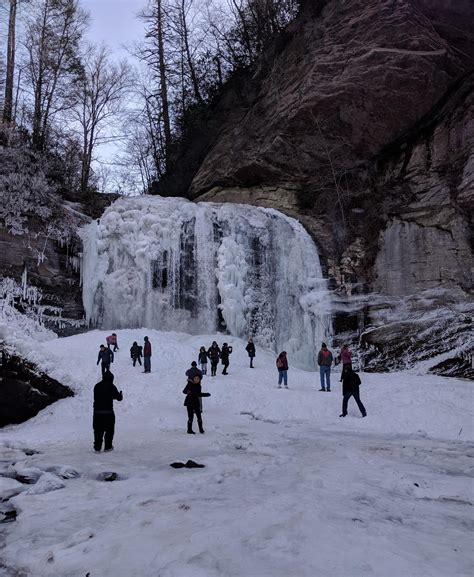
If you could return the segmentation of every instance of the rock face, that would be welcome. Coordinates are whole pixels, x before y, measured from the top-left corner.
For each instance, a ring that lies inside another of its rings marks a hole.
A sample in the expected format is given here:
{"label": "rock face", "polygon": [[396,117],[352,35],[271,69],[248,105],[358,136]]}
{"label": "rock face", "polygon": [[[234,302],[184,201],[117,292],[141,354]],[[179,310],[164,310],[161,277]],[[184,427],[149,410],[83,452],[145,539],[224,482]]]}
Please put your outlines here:
{"label": "rock face", "polygon": [[[341,329],[358,331],[390,322],[379,311],[394,308],[391,299],[398,299],[435,289],[462,294],[460,314],[468,315],[473,289],[472,214],[474,203],[474,44],[471,27],[474,16],[474,4],[468,0],[356,0],[352,2],[305,0],[300,15],[246,76],[233,80],[219,103],[212,110],[205,128],[191,142],[180,160],[195,170],[169,176],[168,185],[187,189],[190,197],[202,200],[241,202],[277,208],[301,220],[318,245],[335,295],[334,306],[353,319]],[[415,309],[397,306],[402,320]],[[418,347],[436,355],[420,338]],[[410,333],[424,333],[422,324]],[[376,354],[369,361],[377,369]],[[379,338],[385,340],[380,327]]]}
{"label": "rock face", "polygon": [[78,227],[99,216],[103,210],[117,195],[90,194],[85,199],[68,191],[67,183],[61,182],[61,168],[57,168],[51,161],[31,152],[27,147],[13,145],[8,147],[0,145],[0,298],[11,298],[12,294],[5,294],[3,279],[12,279],[21,284],[24,294],[28,288],[36,289],[34,302],[26,302],[27,299],[16,299],[15,303],[20,310],[29,312],[40,317],[47,327],[63,335],[76,331],[84,316],[79,268],[82,244],[76,233]]}
{"label": "rock face", "polygon": [[40,411],[57,400],[73,396],[73,392],[67,387],[43,373],[39,372],[34,366],[17,356],[3,353],[0,380],[0,427],[10,424],[23,422],[34,416]]}
{"label": "rock face", "polygon": [[[469,42],[469,13],[474,16],[472,4],[463,0],[447,8],[443,2],[418,2],[414,0],[355,0],[351,3],[335,1],[327,2],[318,15],[312,13],[312,2],[307,2],[299,19],[289,27],[283,49],[276,45],[260,62],[241,94],[226,94],[222,104],[228,114],[191,184],[191,194],[201,194],[215,186],[247,186],[311,182],[326,186],[334,192],[333,169],[338,175],[379,154],[387,145],[400,137],[433,108],[448,89],[471,65],[473,46]],[[438,27],[434,17],[442,18],[437,7],[459,28]]]}

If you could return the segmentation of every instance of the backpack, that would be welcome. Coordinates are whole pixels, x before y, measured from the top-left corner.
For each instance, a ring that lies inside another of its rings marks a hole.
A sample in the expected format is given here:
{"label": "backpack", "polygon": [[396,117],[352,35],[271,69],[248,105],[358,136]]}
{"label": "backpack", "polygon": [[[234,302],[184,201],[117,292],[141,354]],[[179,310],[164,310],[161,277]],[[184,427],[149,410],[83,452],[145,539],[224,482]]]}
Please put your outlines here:
{"label": "backpack", "polygon": [[278,356],[276,363],[277,368],[279,368],[279,369],[284,367],[284,365],[283,360],[279,357]]}

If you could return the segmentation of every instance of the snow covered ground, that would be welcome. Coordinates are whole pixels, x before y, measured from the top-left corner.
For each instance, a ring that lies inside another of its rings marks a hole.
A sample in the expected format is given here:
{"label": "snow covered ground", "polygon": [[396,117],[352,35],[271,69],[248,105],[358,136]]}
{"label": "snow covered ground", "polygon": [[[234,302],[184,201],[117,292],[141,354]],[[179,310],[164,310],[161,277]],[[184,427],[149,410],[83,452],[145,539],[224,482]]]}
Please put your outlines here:
{"label": "snow covered ground", "polygon": [[[229,376],[205,377],[203,387],[213,395],[204,401],[204,435],[187,435],[184,403],[184,373],[202,345],[210,345],[215,336],[194,336],[145,330],[119,331],[119,351],[112,369],[118,388],[123,390],[124,402],[115,404],[116,419],[115,452],[95,454],[92,450],[92,386],[101,378],[96,362],[99,343],[104,342],[106,333],[97,331],[36,344],[27,354],[55,378],[74,388],[78,396],[55,403],[29,422],[1,430],[0,460],[36,477],[45,471],[35,485],[17,485],[10,479],[0,476],[0,493],[23,491],[10,500],[19,513],[16,522],[0,525],[0,574],[33,577],[311,577],[469,577],[474,569],[470,533],[473,527],[473,391],[471,382],[410,373],[362,375],[361,396],[369,416],[363,420],[351,399],[348,418],[340,419],[341,393],[338,373],[333,372],[333,392],[320,393],[317,373],[290,368],[288,390],[276,388],[275,355],[258,349],[254,370],[249,368],[243,340],[226,338],[234,347]],[[153,344],[152,374],[145,374],[130,365],[129,348],[134,339],[141,343],[146,333]],[[191,459],[206,466],[201,469],[172,469],[169,463]],[[97,474],[116,471],[120,479],[112,482],[97,481]],[[67,476],[63,465],[79,472],[79,478],[60,479],[57,473]],[[62,488],[44,493],[53,484]],[[28,456],[22,449],[40,451]]]}

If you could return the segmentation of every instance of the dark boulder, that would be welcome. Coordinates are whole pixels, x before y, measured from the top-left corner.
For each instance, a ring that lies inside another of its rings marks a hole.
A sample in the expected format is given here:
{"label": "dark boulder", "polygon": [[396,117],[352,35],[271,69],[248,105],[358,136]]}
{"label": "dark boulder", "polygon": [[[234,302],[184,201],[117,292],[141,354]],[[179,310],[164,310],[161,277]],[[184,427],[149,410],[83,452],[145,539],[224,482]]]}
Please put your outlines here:
{"label": "dark boulder", "polygon": [[74,396],[73,391],[39,370],[35,366],[16,355],[3,351],[0,374],[0,427],[10,424],[14,424],[23,422],[38,414],[41,410],[58,400]]}

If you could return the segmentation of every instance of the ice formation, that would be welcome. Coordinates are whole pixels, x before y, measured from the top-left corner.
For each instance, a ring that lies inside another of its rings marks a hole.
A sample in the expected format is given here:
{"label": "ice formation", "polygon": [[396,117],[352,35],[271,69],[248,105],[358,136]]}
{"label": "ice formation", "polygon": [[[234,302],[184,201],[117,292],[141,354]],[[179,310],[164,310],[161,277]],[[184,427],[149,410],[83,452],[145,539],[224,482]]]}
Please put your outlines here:
{"label": "ice formation", "polygon": [[219,330],[243,338],[253,336],[257,344],[275,351],[287,350],[298,365],[313,369],[317,349],[330,332],[330,305],[316,247],[304,228],[297,221],[274,210],[235,204],[194,203],[177,198],[142,197],[118,200],[106,210],[101,219],[84,227],[81,232],[84,244],[82,269],[83,297],[87,320],[92,326],[112,329],[144,327],[185,332],[193,334],[212,334]]}

